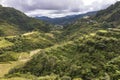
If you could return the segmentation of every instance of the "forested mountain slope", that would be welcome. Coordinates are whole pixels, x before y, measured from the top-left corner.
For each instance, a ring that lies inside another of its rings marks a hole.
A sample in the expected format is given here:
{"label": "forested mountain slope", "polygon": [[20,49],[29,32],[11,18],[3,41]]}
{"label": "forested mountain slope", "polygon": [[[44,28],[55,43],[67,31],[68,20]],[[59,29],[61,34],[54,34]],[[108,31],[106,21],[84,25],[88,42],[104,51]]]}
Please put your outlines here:
{"label": "forested mountain slope", "polygon": [[[104,22],[100,22],[97,18],[96,20],[97,17],[94,19],[90,17],[91,18],[84,18],[79,20],[72,24],[70,24],[64,27],[64,29],[59,38],[61,42],[62,43],[56,46],[55,44],[53,47],[46,48],[42,50],[29,61],[24,65],[20,67],[17,67],[11,70],[7,76],[9,77],[13,77],[16,75],[21,76],[21,77],[26,74],[27,76],[29,72],[29,74],[32,75],[39,77],[43,76],[43,79],[49,79],[54,76],[54,78],[53,80],[57,79],[58,80],[69,80],[73,79],[84,80],[109,80],[116,80],[120,79],[119,75],[120,71],[120,67],[119,62],[120,58],[120,30],[117,26],[116,29],[114,26],[116,25],[111,25],[111,22],[109,23],[102,21]],[[49,77],[48,78],[45,76],[49,75]]]}
{"label": "forested mountain slope", "polygon": [[118,2],[114,4],[107,8],[107,9],[99,11],[96,15],[95,18],[99,20],[100,21],[105,21],[109,22],[114,25],[115,25],[116,28],[118,24],[119,26],[120,24],[120,17],[119,19],[120,15],[120,2]]}
{"label": "forested mountain slope", "polygon": [[[115,6],[111,10],[111,6],[108,8],[102,11],[98,12],[96,16],[94,17],[86,17],[78,20],[68,25],[64,26],[64,28],[59,30],[60,29],[51,29],[54,31],[50,31],[46,33],[42,33],[41,31],[35,31],[28,33],[22,34],[17,36],[13,36],[1,37],[0,42],[0,44],[4,44],[0,46],[1,58],[1,62],[6,62],[14,60],[19,60],[16,57],[16,53],[20,54],[21,53],[26,52],[30,53],[31,50],[40,49],[37,53],[26,62],[23,64],[18,65],[13,68],[6,74],[4,79],[12,80],[14,78],[21,78],[24,80],[28,79],[29,80],[119,80],[120,78],[120,37],[119,18],[118,21],[115,18],[114,20],[115,16],[110,16],[113,15],[113,14],[118,16],[116,17],[119,17],[119,13],[115,11],[120,8],[117,7],[120,6],[119,2],[112,6]],[[109,21],[109,18],[114,19],[111,21]],[[109,11],[110,8],[111,13],[106,11]],[[9,56],[13,57],[9,59]],[[10,54],[10,52],[15,52]]]}
{"label": "forested mountain slope", "polygon": [[83,13],[85,14],[72,15],[58,18],[54,18],[44,17],[45,16],[41,17],[36,17],[34,18],[39,19],[53,24],[60,25],[66,25],[71,23],[77,20],[78,19],[82,18],[86,16],[93,16],[98,12],[96,11],[92,11],[94,12]]}
{"label": "forested mountain slope", "polygon": [[53,72],[56,76],[57,75],[60,77],[68,76],[70,78],[80,78],[84,80],[106,79],[116,80],[120,78],[119,75],[120,65],[117,63],[119,63],[120,51],[119,44],[120,46],[120,39],[119,34],[120,36],[120,31],[117,31],[117,29],[115,30],[99,30],[95,33],[92,33],[88,35],[84,35],[73,41],[70,41],[64,44],[61,44],[60,46],[49,48],[51,49],[46,49],[40,52],[39,53],[38,55],[34,56],[32,60],[31,60],[24,66],[20,68],[11,70],[9,74],[12,74],[16,72],[18,73],[26,74],[29,72],[34,75],[38,76],[42,76],[51,75]]}
{"label": "forested mountain slope", "polygon": [[25,32],[36,30],[38,30],[42,32],[49,32],[50,30],[51,25],[39,20],[37,20],[33,18],[27,16],[23,13],[13,8],[8,7],[4,7],[0,6],[0,34],[1,36],[4,35],[2,36],[7,35],[12,35],[19,34]]}

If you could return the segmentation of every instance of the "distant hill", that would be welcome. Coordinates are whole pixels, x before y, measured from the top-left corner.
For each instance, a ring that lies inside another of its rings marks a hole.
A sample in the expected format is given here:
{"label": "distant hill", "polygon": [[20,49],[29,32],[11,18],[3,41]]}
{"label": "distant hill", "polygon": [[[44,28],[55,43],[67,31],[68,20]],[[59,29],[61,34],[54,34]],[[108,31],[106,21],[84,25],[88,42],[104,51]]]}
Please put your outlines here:
{"label": "distant hill", "polygon": [[46,23],[40,20],[35,19],[27,16],[23,13],[13,8],[8,7],[4,7],[0,6],[0,35],[13,35],[21,33],[30,31],[35,30],[39,30],[43,32],[47,32],[51,29],[50,28],[49,24]]}
{"label": "distant hill", "polygon": [[[48,48],[42,50],[29,61],[24,65],[21,67],[17,67],[11,70],[8,75],[10,76],[12,75],[13,76],[17,74],[20,76],[30,73],[29,74],[42,78],[40,79],[42,80],[46,79],[51,80],[100,80],[119,80],[120,78],[120,51],[120,46],[119,48],[120,42],[120,30],[118,27],[114,27],[111,23],[115,24],[116,23],[120,23],[118,18],[118,22],[116,19],[118,17],[119,19],[119,12],[106,12],[110,10],[111,11],[116,11],[116,8],[118,8],[118,4],[120,6],[119,2],[114,5],[114,9],[109,9],[112,7],[106,8],[102,14],[101,12],[103,11],[98,12],[96,16],[94,17],[86,17],[79,19],[68,25],[65,25],[63,31],[62,29],[61,35],[56,39],[60,41],[60,43]],[[118,15],[116,16],[112,16],[110,15]],[[108,18],[105,17],[109,16]],[[51,78],[55,77],[54,78],[54,79]]]}
{"label": "distant hill", "polygon": [[44,16],[40,17],[36,17],[34,18],[38,19],[49,22],[49,23],[62,25],[70,23],[76,20],[85,16],[92,16],[96,14],[98,12],[96,11],[92,12],[89,12],[84,14],[74,15],[67,16],[58,18],[51,18]]}
{"label": "distant hill", "polygon": [[115,26],[120,25],[120,17],[119,19],[120,15],[120,1],[116,3],[107,8],[107,9],[99,11],[96,15],[95,18],[100,21],[103,22],[101,21],[105,21],[113,23]]}
{"label": "distant hill", "polygon": [[[2,25],[2,23],[6,23],[6,25],[13,25],[12,27],[9,27],[9,30],[5,32],[12,31],[14,30],[12,28],[16,29],[16,28],[22,30],[33,30],[32,32],[27,33],[15,36],[0,37],[0,61],[2,65],[6,64],[7,62],[16,66],[11,68],[8,65],[7,67],[1,66],[0,65],[1,69],[2,67],[1,75],[5,74],[4,78],[8,80],[119,80],[120,78],[120,28],[118,27],[120,23],[119,14],[120,3],[118,1],[116,4],[111,6],[104,10],[98,12],[95,16],[91,17],[86,17],[75,20],[73,16],[69,16],[63,19],[67,20],[65,21],[72,20],[73,20],[75,21],[74,22],[69,21],[70,24],[67,23],[67,25],[61,26],[61,30],[60,28],[59,30],[57,25],[54,27],[58,29],[52,29],[52,31],[49,31],[49,25],[44,24],[44,23],[39,24],[35,23],[40,21],[36,20],[28,17],[28,18],[24,16],[23,18],[28,19],[28,21],[25,20],[26,22],[24,27],[26,27],[26,24],[36,24],[31,26],[24,29],[19,22],[22,21],[17,22],[20,19],[18,17],[14,17],[15,15],[12,16],[12,19],[8,19],[3,15],[5,18],[1,20],[0,19],[1,23],[0,28]],[[17,61],[18,65],[17,66],[13,63],[10,61]],[[6,71],[6,68],[10,68],[7,72],[3,73],[2,71]],[[34,28],[35,29],[39,29],[41,31],[34,31]],[[23,78],[25,79],[12,79],[15,78],[20,78],[18,77]],[[7,29],[2,28],[2,31],[5,31]],[[50,19],[48,18],[42,17],[42,19]],[[19,64],[22,59],[23,64]],[[19,19],[15,20],[16,22],[12,22],[15,19]],[[29,19],[33,19],[30,22]],[[12,14],[8,17],[10,18]],[[19,26],[18,27],[14,26],[15,25]],[[35,26],[37,25],[38,27]],[[47,31],[45,30],[48,29]]]}

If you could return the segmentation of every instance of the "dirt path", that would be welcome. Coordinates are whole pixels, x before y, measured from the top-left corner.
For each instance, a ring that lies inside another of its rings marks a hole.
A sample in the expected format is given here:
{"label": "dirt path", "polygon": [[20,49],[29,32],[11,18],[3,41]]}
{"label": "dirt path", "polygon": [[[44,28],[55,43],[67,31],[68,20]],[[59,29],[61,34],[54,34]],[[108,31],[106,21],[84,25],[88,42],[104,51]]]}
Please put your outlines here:
{"label": "dirt path", "polygon": [[34,50],[27,54],[23,53],[21,53],[18,60],[21,61],[25,62],[31,59],[33,55],[38,54],[36,53],[40,52],[41,49],[36,49],[38,50]]}
{"label": "dirt path", "polygon": [[9,72],[9,70],[13,68],[18,65],[23,64],[25,62],[15,61],[13,62],[5,63],[1,63],[0,66],[0,77],[2,77]]}
{"label": "dirt path", "polygon": [[32,58],[32,56],[38,53],[41,49],[37,49],[38,50],[31,51],[29,54],[25,53],[21,53],[18,60],[19,61],[15,61],[6,63],[0,63],[0,77],[4,77],[4,75],[8,73],[10,69],[14,68],[15,66],[20,65],[25,63]]}
{"label": "dirt path", "polygon": [[[5,77],[3,76],[9,72],[9,70],[10,70],[16,66],[19,65],[24,64],[32,58],[32,56],[40,52],[42,49],[38,49],[34,50],[29,52],[31,53],[20,53],[20,55],[18,61],[14,61],[9,63],[0,63],[0,77]],[[52,48],[56,48],[61,45],[54,45],[54,46],[44,49],[45,50],[50,50]],[[70,43],[71,43],[71,42],[70,41]],[[64,43],[64,45],[65,45],[65,44]]]}

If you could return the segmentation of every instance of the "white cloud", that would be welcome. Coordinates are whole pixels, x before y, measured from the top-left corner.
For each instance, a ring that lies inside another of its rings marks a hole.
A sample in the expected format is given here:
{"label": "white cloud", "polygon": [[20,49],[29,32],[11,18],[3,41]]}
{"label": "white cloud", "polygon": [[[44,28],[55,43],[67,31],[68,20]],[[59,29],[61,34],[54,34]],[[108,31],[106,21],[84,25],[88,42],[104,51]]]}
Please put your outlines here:
{"label": "white cloud", "polygon": [[13,7],[26,13],[27,15],[32,16],[44,16],[55,17],[59,17],[67,15],[77,14],[86,12],[91,11],[93,11],[103,9],[116,2],[117,1],[119,0],[0,0],[0,4],[4,5],[2,6]]}

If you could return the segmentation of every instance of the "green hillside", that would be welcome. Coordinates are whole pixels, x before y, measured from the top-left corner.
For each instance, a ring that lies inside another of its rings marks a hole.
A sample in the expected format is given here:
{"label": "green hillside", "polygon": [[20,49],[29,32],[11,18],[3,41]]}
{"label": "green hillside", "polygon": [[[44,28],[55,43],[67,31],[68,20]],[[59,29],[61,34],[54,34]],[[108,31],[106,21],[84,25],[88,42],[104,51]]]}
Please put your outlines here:
{"label": "green hillside", "polygon": [[23,13],[13,8],[6,7],[2,7],[1,5],[0,10],[0,34],[1,36],[8,35],[13,35],[17,34],[15,35],[22,33],[28,32],[29,31],[38,30],[42,32],[49,32],[51,28],[51,25],[39,20],[37,20],[33,18],[27,16]]}
{"label": "green hillside", "polygon": [[84,35],[78,39],[74,40],[75,41],[70,41],[64,44],[61,44],[60,46],[49,48],[51,49],[46,49],[40,52],[39,55],[34,56],[32,60],[31,60],[24,66],[20,68],[16,69],[16,68],[10,71],[9,74],[12,74],[16,72],[27,74],[29,72],[34,75],[39,76],[44,76],[54,74],[58,75],[60,77],[68,76],[70,78],[80,78],[84,80],[93,80],[97,79],[99,80],[104,79],[111,78],[111,80],[117,80],[119,79],[120,65],[118,64],[120,55],[119,56],[120,49],[119,47],[120,43],[120,39],[119,34],[120,36],[120,31],[118,32],[111,30],[99,30],[95,33],[91,33],[90,35]]}
{"label": "green hillside", "polygon": [[[63,26],[63,29],[61,28],[56,27],[41,21],[33,19],[28,17],[22,13],[12,8],[7,8],[1,7],[2,12],[3,11],[1,18],[2,17],[0,25],[0,35],[1,33],[0,42],[0,67],[2,70],[0,73],[0,79],[5,80],[119,80],[120,78],[120,32],[119,19],[115,19],[120,16],[119,15],[119,10],[120,2],[117,2],[117,3],[111,6],[104,10],[100,11],[93,17],[85,17],[81,19],[79,19],[73,23]],[[8,19],[3,13],[7,15]],[[8,25],[9,29],[5,26]],[[8,65],[8,68],[4,67]],[[12,36],[8,35],[11,34]]]}
{"label": "green hillside", "polygon": [[118,2],[114,4],[107,8],[107,9],[99,11],[95,17],[97,19],[100,21],[105,21],[110,22],[110,23],[115,25],[115,27],[118,27],[116,25],[120,25],[119,21],[120,22],[119,16],[120,18],[120,2]]}
{"label": "green hillside", "polygon": [[37,31],[33,31],[35,32],[31,32],[16,36],[10,36],[4,37],[0,37],[0,62],[12,61],[11,60],[10,58],[9,60],[9,53],[11,57],[12,53],[13,55],[14,57],[14,53],[18,54],[22,52],[29,52],[33,50],[40,49],[42,49],[52,46],[57,42],[54,36],[54,34],[50,33],[41,33]]}

